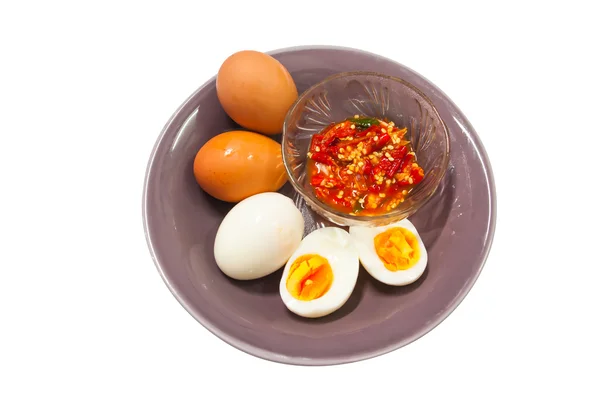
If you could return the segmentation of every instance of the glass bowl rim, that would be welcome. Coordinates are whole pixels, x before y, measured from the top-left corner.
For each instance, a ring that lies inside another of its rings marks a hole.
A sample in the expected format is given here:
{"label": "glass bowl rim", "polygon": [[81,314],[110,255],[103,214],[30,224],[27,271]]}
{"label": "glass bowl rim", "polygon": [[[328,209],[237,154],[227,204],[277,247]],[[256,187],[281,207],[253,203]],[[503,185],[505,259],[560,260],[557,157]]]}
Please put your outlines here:
{"label": "glass bowl rim", "polygon": [[[447,171],[450,159],[450,138],[447,126],[437,109],[437,108],[425,93],[409,82],[401,78],[376,72],[366,71],[351,71],[338,73],[331,75],[307,88],[303,93],[299,95],[287,112],[283,123],[281,145],[283,163],[289,180],[295,191],[300,194],[310,207],[315,207],[327,213],[333,214],[337,219],[356,221],[347,225],[356,224],[356,222],[363,223],[376,223],[385,219],[406,218],[411,214],[403,217],[401,215],[411,212],[413,214],[427,202],[437,190]],[[434,178],[434,188],[428,193],[426,197],[410,206],[402,206],[402,203],[394,210],[383,214],[372,216],[352,216],[346,213],[340,212],[329,206],[317,200],[313,200],[293,174],[292,169],[285,154],[285,147],[288,141],[287,134],[288,126],[294,112],[307,97],[310,92],[330,82],[341,78],[354,76],[359,77],[371,76],[393,81],[404,85],[415,92],[424,102],[428,103],[432,110],[436,119],[440,121],[445,139],[445,147],[442,156],[441,172]]]}

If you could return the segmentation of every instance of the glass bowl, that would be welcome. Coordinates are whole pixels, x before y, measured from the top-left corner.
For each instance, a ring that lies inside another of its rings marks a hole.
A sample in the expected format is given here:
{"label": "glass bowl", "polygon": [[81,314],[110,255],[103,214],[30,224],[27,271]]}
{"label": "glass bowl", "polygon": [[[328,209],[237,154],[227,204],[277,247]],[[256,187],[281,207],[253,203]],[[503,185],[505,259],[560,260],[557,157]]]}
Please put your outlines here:
{"label": "glass bowl", "polygon": [[[431,101],[420,91],[409,83],[399,78],[371,72],[347,72],[334,75],[311,87],[300,96],[287,113],[283,126],[282,145],[283,161],[291,184],[313,211],[333,223],[342,226],[380,226],[396,222],[411,216],[435,193],[448,167],[450,146],[447,128]],[[418,162],[425,172],[424,178],[394,210],[380,215],[351,215],[334,209],[322,202],[315,196],[306,176],[307,153],[310,146],[311,137],[332,123],[340,122],[357,114],[391,120],[399,127],[409,129],[404,138],[410,140]]]}

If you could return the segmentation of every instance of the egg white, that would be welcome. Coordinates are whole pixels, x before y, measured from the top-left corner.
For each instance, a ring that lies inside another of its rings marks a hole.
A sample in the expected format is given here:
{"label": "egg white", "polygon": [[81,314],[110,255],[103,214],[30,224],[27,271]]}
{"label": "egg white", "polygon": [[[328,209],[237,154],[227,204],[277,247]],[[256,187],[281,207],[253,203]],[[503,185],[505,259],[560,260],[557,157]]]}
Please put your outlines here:
{"label": "egg white", "polygon": [[[385,284],[395,286],[403,286],[413,283],[419,279],[425,271],[428,260],[428,254],[424,244],[416,228],[407,218],[402,221],[388,225],[379,227],[364,227],[354,226],[349,228],[350,233],[358,250],[360,262],[368,273],[374,278]],[[420,258],[412,267],[406,270],[391,271],[385,267],[384,263],[379,257],[376,251],[374,241],[375,236],[393,227],[402,227],[412,232],[417,239],[420,251]]]}
{"label": "egg white", "polygon": [[[305,237],[298,248],[290,258],[285,266],[280,283],[280,295],[287,308],[292,312],[300,316],[310,318],[318,318],[332,313],[342,307],[350,297],[356,284],[360,267],[358,253],[348,232],[340,228],[334,227],[326,227],[314,231]],[[309,301],[304,301],[294,298],[287,289],[286,284],[291,266],[298,257],[307,254],[318,254],[327,259],[331,267],[333,275],[333,280],[329,289],[322,297]]]}

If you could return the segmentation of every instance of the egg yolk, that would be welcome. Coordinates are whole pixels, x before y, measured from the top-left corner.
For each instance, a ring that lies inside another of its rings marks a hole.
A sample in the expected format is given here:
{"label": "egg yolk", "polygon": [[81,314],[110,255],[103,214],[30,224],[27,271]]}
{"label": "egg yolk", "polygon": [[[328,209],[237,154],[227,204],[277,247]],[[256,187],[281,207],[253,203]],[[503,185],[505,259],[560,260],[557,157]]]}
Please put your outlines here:
{"label": "egg yolk", "polygon": [[286,283],[286,288],[294,298],[304,301],[308,301],[316,299],[324,295],[329,289],[333,280],[333,271],[327,259],[317,254],[308,254],[298,257],[291,265]]}
{"label": "egg yolk", "polygon": [[374,243],[377,254],[384,264],[387,269],[394,272],[411,268],[419,260],[420,254],[418,241],[415,235],[407,229],[400,227],[393,227],[375,236]]}

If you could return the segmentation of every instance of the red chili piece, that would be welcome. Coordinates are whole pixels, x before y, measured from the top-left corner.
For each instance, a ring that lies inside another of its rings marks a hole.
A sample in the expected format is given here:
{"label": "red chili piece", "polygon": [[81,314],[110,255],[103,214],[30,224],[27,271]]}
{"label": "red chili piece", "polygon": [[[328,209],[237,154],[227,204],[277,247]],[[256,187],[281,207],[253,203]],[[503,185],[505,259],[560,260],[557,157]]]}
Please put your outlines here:
{"label": "red chili piece", "polygon": [[335,164],[331,158],[323,153],[317,152],[318,153],[313,153],[311,158],[316,162],[317,162],[329,165],[335,165]]}

